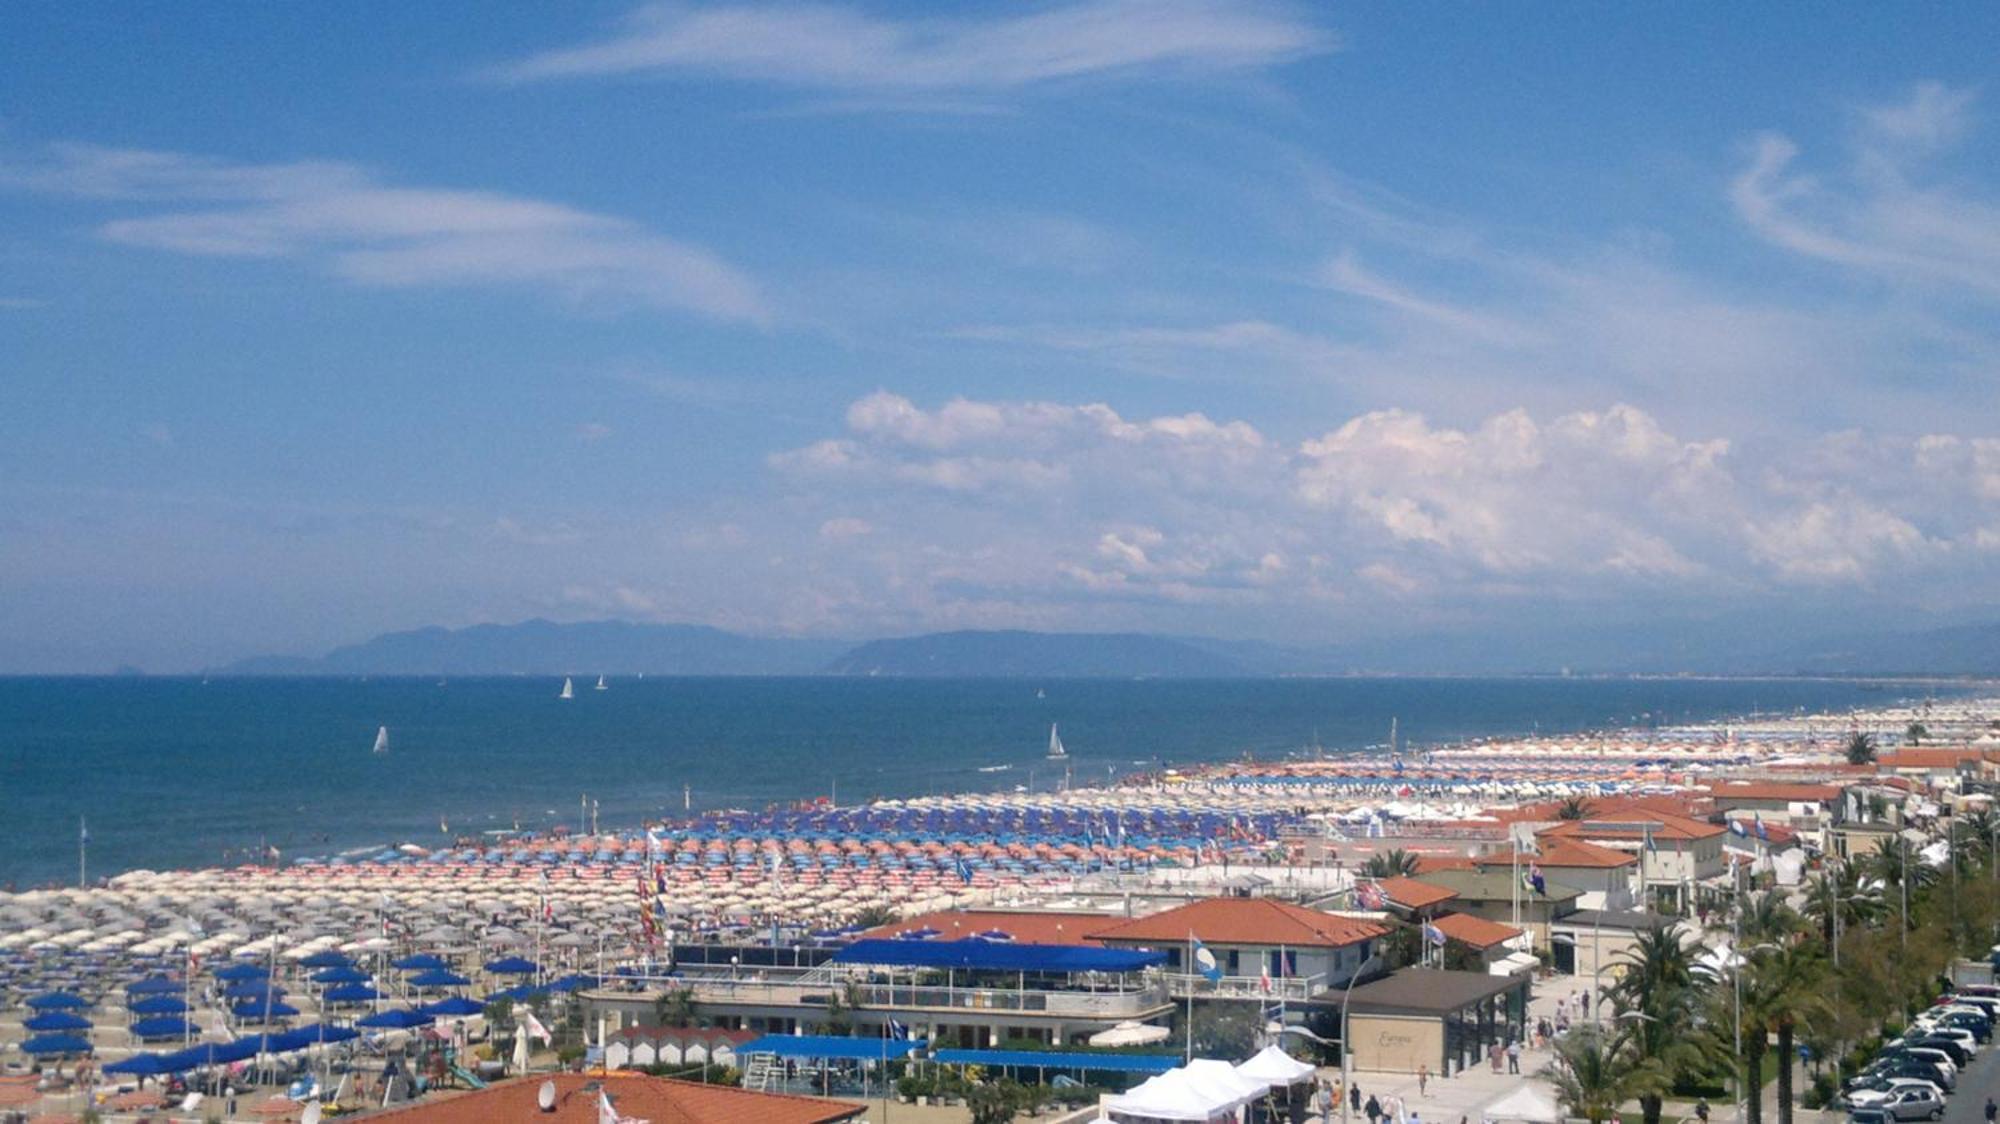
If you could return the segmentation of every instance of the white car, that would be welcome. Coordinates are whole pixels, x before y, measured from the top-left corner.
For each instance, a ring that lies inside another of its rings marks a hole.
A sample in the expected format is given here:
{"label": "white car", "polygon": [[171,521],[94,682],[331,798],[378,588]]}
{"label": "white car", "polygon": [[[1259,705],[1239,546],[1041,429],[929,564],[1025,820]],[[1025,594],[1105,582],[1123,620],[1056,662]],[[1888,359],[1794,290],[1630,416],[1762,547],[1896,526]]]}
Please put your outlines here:
{"label": "white car", "polygon": [[1868,1089],[1858,1090],[1848,1095],[1847,1100],[1850,1107],[1861,1108],[1880,1107],[1890,1098],[1910,1089],[1929,1091],[1941,1104],[1944,1099],[1944,1091],[1934,1083],[1914,1078],[1892,1078],[1885,1090]]}
{"label": "white car", "polygon": [[1945,1112],[1944,1100],[1933,1090],[1924,1088],[1907,1088],[1890,1092],[1881,1104],[1874,1106],[1880,1109],[1892,1119],[1899,1121],[1923,1119],[1940,1120]]}
{"label": "white car", "polygon": [[1941,1067],[1945,1072],[1948,1078],[1955,1079],[1958,1073],[1958,1067],[1949,1054],[1935,1048],[1921,1047],[1903,1047],[1904,1051],[1908,1054],[1931,1062]]}

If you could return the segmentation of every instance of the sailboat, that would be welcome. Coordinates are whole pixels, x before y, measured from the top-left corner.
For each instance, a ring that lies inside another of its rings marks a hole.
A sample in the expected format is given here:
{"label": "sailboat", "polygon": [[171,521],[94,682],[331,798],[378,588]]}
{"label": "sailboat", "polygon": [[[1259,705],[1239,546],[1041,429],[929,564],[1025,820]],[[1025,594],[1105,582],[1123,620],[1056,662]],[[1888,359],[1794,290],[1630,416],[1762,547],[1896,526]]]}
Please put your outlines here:
{"label": "sailboat", "polygon": [[566,677],[558,697],[563,700],[570,700],[575,697],[573,683],[569,677]]}
{"label": "sailboat", "polygon": [[607,684],[604,676],[600,674],[594,689],[597,691],[604,691],[608,690]]}
{"label": "sailboat", "polygon": [[372,753],[379,755],[386,754],[389,749],[389,733],[386,725],[379,727],[373,745]]}
{"label": "sailboat", "polygon": [[1051,760],[1067,760],[1068,754],[1058,734],[1056,724],[1052,723],[1047,758]]}

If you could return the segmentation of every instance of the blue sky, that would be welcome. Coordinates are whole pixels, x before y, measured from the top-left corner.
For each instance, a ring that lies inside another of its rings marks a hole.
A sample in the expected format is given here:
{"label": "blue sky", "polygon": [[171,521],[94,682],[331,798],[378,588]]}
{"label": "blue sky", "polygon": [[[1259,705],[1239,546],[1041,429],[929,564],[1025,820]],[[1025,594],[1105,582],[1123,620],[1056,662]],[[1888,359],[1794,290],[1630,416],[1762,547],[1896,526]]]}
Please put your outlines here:
{"label": "blue sky", "polygon": [[1036,5],[692,4],[226,6],[7,4],[0,16],[0,583],[0,670],[187,669],[258,651],[313,651],[392,628],[543,617],[697,620],[754,632],[862,636],[950,627],[1136,628],[1296,641],[1667,622],[1692,636],[1717,620],[1800,634],[1989,618],[2000,554],[2000,217],[1990,5],[1782,7],[1308,5],[1077,1]]}

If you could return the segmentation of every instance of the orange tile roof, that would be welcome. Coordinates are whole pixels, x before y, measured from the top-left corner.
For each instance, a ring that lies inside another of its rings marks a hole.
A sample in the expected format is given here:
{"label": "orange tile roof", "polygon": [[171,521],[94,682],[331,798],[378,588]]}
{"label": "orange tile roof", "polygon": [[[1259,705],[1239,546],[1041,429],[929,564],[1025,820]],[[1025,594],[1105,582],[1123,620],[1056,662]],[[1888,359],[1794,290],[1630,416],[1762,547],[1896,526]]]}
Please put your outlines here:
{"label": "orange tile roof", "polygon": [[1430,855],[1418,854],[1416,858],[1416,872],[1418,876],[1442,870],[1474,870],[1474,860],[1462,855]]}
{"label": "orange tile roof", "polygon": [[[1676,842],[1714,837],[1727,831],[1724,827],[1671,813],[1640,808],[1617,809],[1590,820],[1565,821],[1538,832],[1538,838],[1556,837],[1634,840],[1649,836],[1654,840]],[[1655,825],[1649,832],[1638,826],[1608,826],[1647,823]]]}
{"label": "orange tile roof", "polygon": [[1980,759],[1981,750],[1967,748],[1916,748],[1877,755],[1877,765],[1883,768],[1955,768],[1960,762]]}
{"label": "orange tile roof", "polygon": [[1707,791],[1716,799],[1732,798],[1758,800],[1779,800],[1795,802],[1825,802],[1839,799],[1842,789],[1835,785],[1800,783],[1746,782],[1727,782],[1708,786]]}
{"label": "orange tile roof", "polygon": [[1386,927],[1372,922],[1333,915],[1267,898],[1224,898],[1206,899],[1119,924],[1094,934],[1098,941],[1163,945],[1185,942],[1191,935],[1206,943],[1302,947],[1344,947],[1387,935]]}
{"label": "orange tile roof", "polygon": [[[1541,853],[1521,853],[1517,860],[1523,865],[1534,863],[1544,867],[1606,869],[1638,864],[1636,855],[1604,847],[1582,840],[1557,836],[1540,839]],[[1512,852],[1482,856],[1473,861],[1479,866],[1512,866],[1518,857]]]}
{"label": "orange tile roof", "polygon": [[1408,877],[1393,877],[1379,880],[1378,885],[1392,903],[1408,909],[1420,909],[1450,900],[1458,896],[1456,891]]}
{"label": "orange tile roof", "polygon": [[927,927],[938,930],[941,940],[956,939],[995,929],[1009,933],[1017,942],[1054,945],[1085,945],[1096,932],[1126,919],[1120,917],[1093,913],[969,910],[935,912],[877,927],[861,934],[861,938],[892,938],[902,932]]}
{"label": "orange tile roof", "polygon": [[[360,1115],[354,1119],[392,1120],[409,1124],[488,1124],[495,1121],[545,1121],[551,1124],[598,1124],[599,1094],[585,1087],[599,1082],[620,1116],[644,1120],[652,1124],[828,1124],[851,1119],[867,1111],[864,1105],[805,1097],[761,1093],[728,1086],[711,1085],[632,1074],[615,1073],[532,1075],[500,1082],[483,1090]],[[554,1081],[557,1093],[554,1113],[538,1112],[537,1097],[543,1081]]]}
{"label": "orange tile roof", "polygon": [[1523,931],[1515,927],[1465,914],[1452,913],[1436,918],[1433,923],[1439,929],[1451,940],[1455,940],[1482,951],[1520,936]]}

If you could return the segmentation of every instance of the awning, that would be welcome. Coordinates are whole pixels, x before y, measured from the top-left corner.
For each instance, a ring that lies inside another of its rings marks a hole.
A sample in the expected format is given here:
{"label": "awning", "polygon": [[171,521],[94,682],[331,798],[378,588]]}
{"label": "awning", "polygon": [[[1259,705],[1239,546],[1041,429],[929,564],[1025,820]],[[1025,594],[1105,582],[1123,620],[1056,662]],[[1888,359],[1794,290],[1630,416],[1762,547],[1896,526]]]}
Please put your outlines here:
{"label": "awning", "polygon": [[1157,1074],[1171,1070],[1182,1064],[1180,1055],[1155,1055],[1081,1052],[973,1049],[943,1049],[933,1055],[938,1062],[999,1067],[1080,1070]]}
{"label": "awning", "polygon": [[736,1047],[738,1057],[762,1053],[781,1057],[846,1060],[880,1060],[900,1059],[927,1046],[927,1040],[791,1035],[766,1035]]}
{"label": "awning", "polygon": [[1130,972],[1165,962],[1164,952],[1023,943],[1006,943],[975,939],[928,941],[893,939],[858,940],[835,954],[833,961],[852,964],[1013,971],[1070,972]]}

